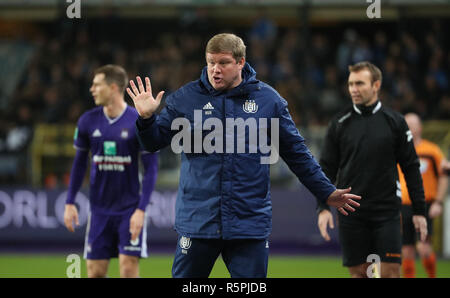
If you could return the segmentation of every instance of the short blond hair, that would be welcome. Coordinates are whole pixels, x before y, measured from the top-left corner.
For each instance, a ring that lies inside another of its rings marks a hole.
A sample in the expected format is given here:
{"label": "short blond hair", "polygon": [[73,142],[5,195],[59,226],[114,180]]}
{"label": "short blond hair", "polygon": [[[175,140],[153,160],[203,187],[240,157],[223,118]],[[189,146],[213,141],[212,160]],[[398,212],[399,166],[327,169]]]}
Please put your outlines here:
{"label": "short blond hair", "polygon": [[231,33],[222,33],[214,36],[208,41],[206,48],[206,53],[216,54],[221,53],[230,53],[237,62],[246,57],[246,47],[242,39],[236,35]]}

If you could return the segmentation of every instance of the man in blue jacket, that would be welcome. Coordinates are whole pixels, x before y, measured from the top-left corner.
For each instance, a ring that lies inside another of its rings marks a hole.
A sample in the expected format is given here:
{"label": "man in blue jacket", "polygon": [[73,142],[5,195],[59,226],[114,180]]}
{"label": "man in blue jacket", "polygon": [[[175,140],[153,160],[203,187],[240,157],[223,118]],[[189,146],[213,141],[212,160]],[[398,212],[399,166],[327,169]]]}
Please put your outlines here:
{"label": "man in blue jacket", "polygon": [[232,277],[266,277],[268,261],[268,239],[272,226],[269,167],[280,155],[304,185],[321,201],[338,208],[341,213],[345,214],[360,205],[354,200],[361,197],[349,193],[351,189],[336,189],[326,177],[306,146],[289,114],[286,101],[271,87],[255,78],[256,73],[245,60],[245,46],[241,38],[233,34],[219,34],[210,39],[206,48],[207,67],[203,69],[200,79],[187,84],[166,98],[166,106],[158,116],[154,114],[160,104],[164,91],[159,92],[156,98],[153,97],[149,78],[145,78],[145,86],[140,77],[137,77],[137,86],[132,80],[127,90],[140,116],[136,123],[138,137],[144,149],[153,152],[171,144],[173,151],[181,153],[182,162],[176,209],[175,229],[179,236],[172,271],[173,277],[208,277],[220,253]]}

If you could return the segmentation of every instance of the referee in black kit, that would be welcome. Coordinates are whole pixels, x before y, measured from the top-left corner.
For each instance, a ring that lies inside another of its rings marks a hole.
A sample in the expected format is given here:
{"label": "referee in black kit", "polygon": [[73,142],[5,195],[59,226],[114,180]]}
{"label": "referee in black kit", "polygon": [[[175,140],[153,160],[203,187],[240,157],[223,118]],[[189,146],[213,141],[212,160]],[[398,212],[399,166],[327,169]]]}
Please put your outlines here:
{"label": "referee in black kit", "polygon": [[[402,115],[382,105],[378,97],[382,79],[382,74],[378,67],[368,62],[361,62],[349,67],[348,89],[352,99],[353,105],[336,116],[329,125],[320,161],[323,170],[330,180],[339,188],[352,187],[353,193],[361,196],[360,207],[357,211],[346,216],[342,214],[338,215],[339,236],[343,254],[343,265],[348,267],[351,277],[372,277],[368,269],[373,260],[380,264],[379,274],[383,277],[400,277],[402,239],[400,214],[401,206],[401,193],[397,169],[397,162],[404,173],[413,208],[413,223],[422,241],[426,239],[427,229],[423,186],[419,168],[420,164],[415,151],[411,133]],[[318,204],[318,223],[321,234],[326,240],[330,240],[326,227],[334,228],[332,215],[327,205]]]}

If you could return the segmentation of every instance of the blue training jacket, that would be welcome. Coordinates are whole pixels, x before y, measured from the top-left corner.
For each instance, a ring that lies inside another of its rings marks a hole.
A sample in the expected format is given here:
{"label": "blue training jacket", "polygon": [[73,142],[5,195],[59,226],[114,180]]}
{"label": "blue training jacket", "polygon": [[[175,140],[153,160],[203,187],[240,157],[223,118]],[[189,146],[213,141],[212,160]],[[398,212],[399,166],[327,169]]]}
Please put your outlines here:
{"label": "blue training jacket", "polygon": [[[325,202],[329,195],[336,189],[325,175],[305,144],[289,114],[286,101],[270,86],[256,79],[256,71],[246,62],[242,72],[243,82],[232,90],[216,91],[208,81],[206,66],[198,80],[188,83],[167,97],[165,107],[160,114],[144,119],[139,117],[136,123],[138,139],[145,150],[153,152],[171,144],[172,139],[180,140],[181,125],[176,131],[171,129],[173,120],[177,118],[187,119],[190,124],[191,140],[184,138],[179,143],[185,145],[186,150],[181,153],[180,179],[176,204],[175,230],[182,235],[193,238],[254,239],[266,239],[272,230],[272,210],[270,194],[270,165],[261,163],[261,158],[270,154],[262,153],[259,134],[256,144],[250,133],[254,133],[250,127],[250,122],[256,123],[258,130],[263,118],[267,119],[267,144],[270,144],[272,128],[270,119],[278,119],[279,154],[299,179],[319,201]],[[196,114],[197,128],[201,122],[203,128],[201,135],[204,143],[215,145],[224,150],[206,151],[198,138],[194,140],[194,114]],[[226,123],[239,118],[245,120],[248,126],[243,129],[229,128]],[[245,139],[245,152],[238,151],[238,143]],[[211,138],[214,130],[220,138]]]}

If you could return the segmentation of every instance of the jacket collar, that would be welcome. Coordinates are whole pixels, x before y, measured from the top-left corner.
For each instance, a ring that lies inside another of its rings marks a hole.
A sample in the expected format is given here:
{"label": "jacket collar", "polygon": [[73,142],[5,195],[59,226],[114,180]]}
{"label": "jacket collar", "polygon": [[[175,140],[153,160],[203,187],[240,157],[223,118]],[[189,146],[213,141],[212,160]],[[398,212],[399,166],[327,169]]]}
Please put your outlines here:
{"label": "jacket collar", "polygon": [[382,106],[380,101],[378,99],[374,104],[369,106],[357,105],[353,104],[353,107],[354,109],[358,114],[365,115],[375,114],[381,107]]}

